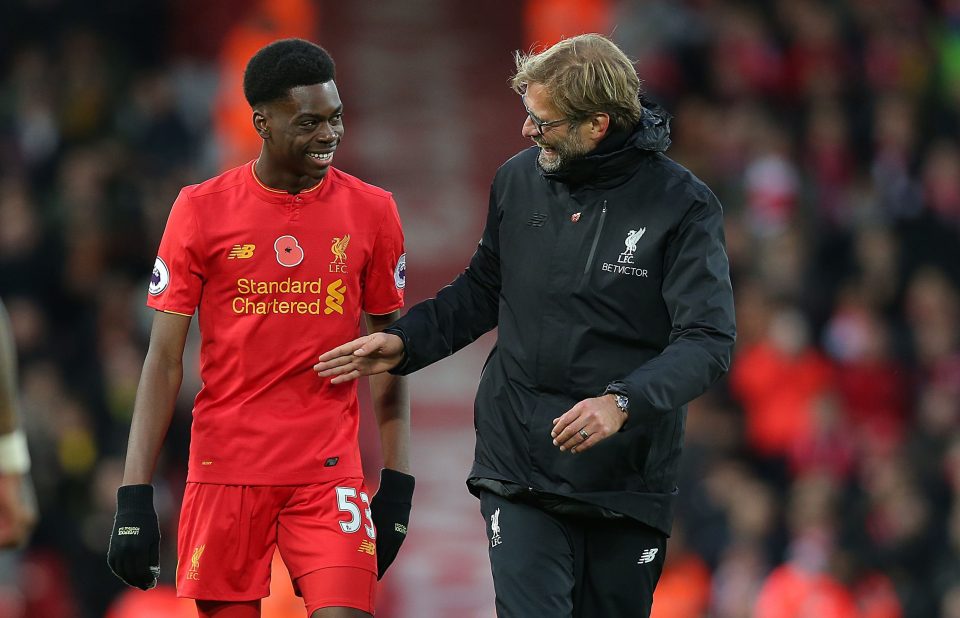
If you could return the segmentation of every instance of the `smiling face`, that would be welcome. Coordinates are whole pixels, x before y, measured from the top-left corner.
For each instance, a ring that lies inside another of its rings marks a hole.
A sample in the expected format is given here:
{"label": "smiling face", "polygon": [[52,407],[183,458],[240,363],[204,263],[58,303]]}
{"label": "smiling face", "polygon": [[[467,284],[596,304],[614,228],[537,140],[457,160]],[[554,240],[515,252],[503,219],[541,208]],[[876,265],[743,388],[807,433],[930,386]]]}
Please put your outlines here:
{"label": "smiling face", "polygon": [[254,111],[254,124],[264,143],[257,168],[258,175],[267,185],[294,193],[314,186],[324,178],[344,133],[342,116],[343,108],[335,83],[331,80],[323,83],[292,88],[289,92],[289,96],[257,107]]}
{"label": "smiling face", "polygon": [[[583,156],[595,147],[595,142],[589,138],[589,123],[556,122],[564,119],[551,102],[546,89],[541,84],[531,83],[522,98],[528,114],[522,128],[522,134],[535,142],[541,149],[538,159],[539,166],[548,173],[560,170],[571,161]],[[542,127],[542,135],[537,126],[538,121]]]}

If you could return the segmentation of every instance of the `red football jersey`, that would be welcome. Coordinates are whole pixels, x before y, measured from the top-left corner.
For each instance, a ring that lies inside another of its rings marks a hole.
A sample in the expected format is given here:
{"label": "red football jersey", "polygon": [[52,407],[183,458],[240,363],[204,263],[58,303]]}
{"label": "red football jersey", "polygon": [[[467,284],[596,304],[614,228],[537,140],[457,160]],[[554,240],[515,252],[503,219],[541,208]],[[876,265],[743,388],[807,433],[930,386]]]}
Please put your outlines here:
{"label": "red football jersey", "polygon": [[196,397],[193,414],[188,481],[209,483],[255,485],[309,484],[335,477],[362,476],[357,436],[359,415],[355,381],[335,386],[311,370],[320,353],[359,336],[361,313],[386,314],[402,307],[405,272],[403,237],[398,212],[391,194],[331,167],[319,186],[296,195],[268,188],[259,181],[250,162],[205,182],[184,188],[173,205],[160,246],[149,289],[148,307],[189,316],[199,307],[202,388]]}

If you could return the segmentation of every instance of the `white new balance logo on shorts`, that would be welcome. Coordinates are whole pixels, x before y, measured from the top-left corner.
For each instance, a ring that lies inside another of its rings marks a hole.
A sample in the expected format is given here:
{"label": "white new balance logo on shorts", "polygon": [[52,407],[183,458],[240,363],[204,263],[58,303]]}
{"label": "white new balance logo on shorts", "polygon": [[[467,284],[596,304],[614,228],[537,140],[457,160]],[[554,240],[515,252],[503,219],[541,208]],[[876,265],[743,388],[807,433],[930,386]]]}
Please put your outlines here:
{"label": "white new balance logo on shorts", "polygon": [[637,563],[638,564],[646,564],[651,562],[655,559],[658,552],[658,548],[651,548],[643,551]]}

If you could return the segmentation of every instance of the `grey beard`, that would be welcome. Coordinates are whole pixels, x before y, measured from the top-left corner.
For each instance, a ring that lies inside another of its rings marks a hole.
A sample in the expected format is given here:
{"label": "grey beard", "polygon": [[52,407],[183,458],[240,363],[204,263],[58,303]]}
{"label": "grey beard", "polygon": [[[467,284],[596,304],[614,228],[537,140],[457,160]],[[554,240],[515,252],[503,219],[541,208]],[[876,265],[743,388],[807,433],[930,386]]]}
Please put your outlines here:
{"label": "grey beard", "polygon": [[553,146],[556,154],[555,160],[550,161],[546,161],[542,149],[538,156],[537,164],[545,173],[555,173],[563,171],[569,164],[578,159],[583,157],[587,154],[587,150],[577,135],[573,134],[564,142]]}
{"label": "grey beard", "polygon": [[545,173],[552,174],[562,172],[573,162],[578,160],[586,156],[587,152],[575,152],[567,151],[563,152],[555,151],[557,154],[556,158],[551,161],[545,161],[542,150],[538,156],[537,163],[538,167]]}
{"label": "grey beard", "polygon": [[545,159],[542,149],[538,157],[538,165],[545,173],[554,173],[563,169],[567,162],[566,158],[564,155],[557,153],[557,155],[554,159],[549,161]]}

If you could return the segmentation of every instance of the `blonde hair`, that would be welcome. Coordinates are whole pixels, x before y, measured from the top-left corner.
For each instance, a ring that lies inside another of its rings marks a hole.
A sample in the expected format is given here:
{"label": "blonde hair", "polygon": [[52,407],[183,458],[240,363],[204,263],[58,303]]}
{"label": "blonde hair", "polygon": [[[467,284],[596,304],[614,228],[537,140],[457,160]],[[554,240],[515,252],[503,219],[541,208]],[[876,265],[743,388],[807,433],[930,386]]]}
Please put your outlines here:
{"label": "blonde hair", "polygon": [[620,48],[607,38],[598,34],[585,34],[565,39],[538,53],[515,52],[516,73],[511,80],[511,87],[522,95],[529,83],[537,83],[545,88],[556,108],[565,116],[575,120],[581,120],[593,114],[602,112],[608,114],[614,127],[624,129],[632,128],[641,118],[642,106],[639,100],[640,82],[633,64]]}

